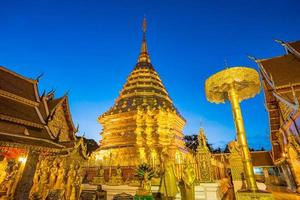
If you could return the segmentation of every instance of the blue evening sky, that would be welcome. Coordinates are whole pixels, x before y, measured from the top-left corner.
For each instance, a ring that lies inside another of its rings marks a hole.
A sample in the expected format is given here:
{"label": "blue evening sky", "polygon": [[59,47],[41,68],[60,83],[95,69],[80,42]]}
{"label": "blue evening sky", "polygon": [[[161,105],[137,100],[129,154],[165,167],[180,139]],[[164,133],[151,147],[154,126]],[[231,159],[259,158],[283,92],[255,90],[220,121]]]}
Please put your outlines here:
{"label": "blue evening sky", "polygon": [[[196,134],[201,126],[205,129],[209,143],[223,146],[235,137],[235,131],[229,104],[216,105],[205,100],[204,82],[211,75],[224,68],[226,59],[229,66],[243,65],[258,68],[247,56],[252,55],[258,58],[266,58],[283,54],[284,50],[280,45],[274,42],[276,38],[286,41],[300,40],[300,0],[266,1],[262,0],[234,1],[202,1],[134,0],[105,1],[97,0],[50,0],[28,1],[0,0],[0,65],[32,78],[44,73],[39,85],[40,91],[56,89],[58,97],[68,91],[74,123],[80,123],[80,133],[99,142],[101,127],[95,119],[112,105],[128,76],[136,63],[141,41],[141,22],[145,13],[148,23],[147,41],[152,62],[160,76],[176,106],[187,121],[184,134]],[[265,110],[263,93],[252,99],[242,102],[242,110],[250,146],[257,148],[263,146],[269,149],[269,134],[268,116]]]}

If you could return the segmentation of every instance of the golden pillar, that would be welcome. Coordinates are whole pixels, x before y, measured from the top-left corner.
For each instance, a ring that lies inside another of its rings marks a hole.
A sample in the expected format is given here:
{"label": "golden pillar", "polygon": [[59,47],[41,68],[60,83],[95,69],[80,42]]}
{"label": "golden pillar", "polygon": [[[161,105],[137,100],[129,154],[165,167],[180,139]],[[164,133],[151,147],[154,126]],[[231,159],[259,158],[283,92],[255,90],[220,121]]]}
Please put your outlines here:
{"label": "golden pillar", "polygon": [[254,191],[258,190],[258,189],[255,178],[252,164],[251,157],[247,142],[242,115],[239,103],[239,97],[233,83],[229,86],[228,96],[232,107],[232,111],[236,129],[238,143],[243,155],[243,162],[245,173],[247,184],[249,190]]}
{"label": "golden pillar", "polygon": [[[240,149],[242,153],[244,169],[247,183],[247,189],[256,194],[254,195],[257,197],[265,196],[265,194],[257,194],[258,190],[254,174],[249,148],[247,142],[246,135],[244,127],[242,115],[239,103],[243,100],[253,97],[260,92],[260,85],[259,76],[257,72],[253,69],[244,67],[234,67],[232,68],[228,68],[213,75],[206,80],[205,86],[206,96],[208,101],[216,103],[225,103],[226,101],[230,101],[232,107],[232,111],[235,125],[236,129],[237,138],[239,145]],[[245,194],[238,195],[238,199],[248,199],[244,197],[254,196],[249,193]]]}

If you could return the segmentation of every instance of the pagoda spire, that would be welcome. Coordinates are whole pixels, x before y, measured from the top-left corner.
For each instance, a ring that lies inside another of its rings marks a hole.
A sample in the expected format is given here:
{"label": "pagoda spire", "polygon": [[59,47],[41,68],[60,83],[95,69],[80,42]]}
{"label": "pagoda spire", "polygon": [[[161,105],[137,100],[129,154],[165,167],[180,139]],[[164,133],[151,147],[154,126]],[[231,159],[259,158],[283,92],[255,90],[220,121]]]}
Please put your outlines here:
{"label": "pagoda spire", "polygon": [[150,63],[150,57],[148,53],[146,41],[146,29],[147,27],[146,18],[144,17],[142,26],[143,36],[141,48],[140,54],[138,59],[138,63],[144,62],[149,63]]}

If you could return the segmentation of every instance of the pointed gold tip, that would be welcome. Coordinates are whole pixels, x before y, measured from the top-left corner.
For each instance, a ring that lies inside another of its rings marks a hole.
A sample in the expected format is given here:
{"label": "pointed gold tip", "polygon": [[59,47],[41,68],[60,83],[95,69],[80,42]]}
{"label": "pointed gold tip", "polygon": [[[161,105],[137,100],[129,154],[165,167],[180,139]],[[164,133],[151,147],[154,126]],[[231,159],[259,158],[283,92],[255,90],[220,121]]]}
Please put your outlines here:
{"label": "pointed gold tip", "polygon": [[143,33],[146,33],[147,27],[146,17],[144,16],[142,27]]}
{"label": "pointed gold tip", "polygon": [[146,33],[147,25],[145,15],[144,17],[142,26],[143,36],[141,48],[140,54],[138,60],[139,64],[141,62],[145,62],[150,63],[150,59],[147,48],[146,39]]}

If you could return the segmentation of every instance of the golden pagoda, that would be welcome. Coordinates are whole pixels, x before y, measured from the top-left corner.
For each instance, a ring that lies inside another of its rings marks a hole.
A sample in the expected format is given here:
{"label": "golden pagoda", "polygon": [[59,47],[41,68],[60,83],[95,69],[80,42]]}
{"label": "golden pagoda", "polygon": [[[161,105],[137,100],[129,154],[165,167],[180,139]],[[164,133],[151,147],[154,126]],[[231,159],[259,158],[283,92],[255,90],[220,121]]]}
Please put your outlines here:
{"label": "golden pagoda", "polygon": [[146,41],[146,21],[144,18],[143,25],[143,36],[140,55],[137,63],[127,80],[113,106],[106,112],[101,115],[98,119],[103,128],[101,135],[100,148],[94,155],[96,160],[100,162],[102,166],[135,166],[141,163],[147,163],[155,166],[160,163],[160,156],[162,151],[167,152],[174,159],[181,160],[187,151],[184,143],[182,130],[185,124],[185,120],[178,112],[167,92],[158,74],[155,70],[150,61],[150,57],[148,53]]}

